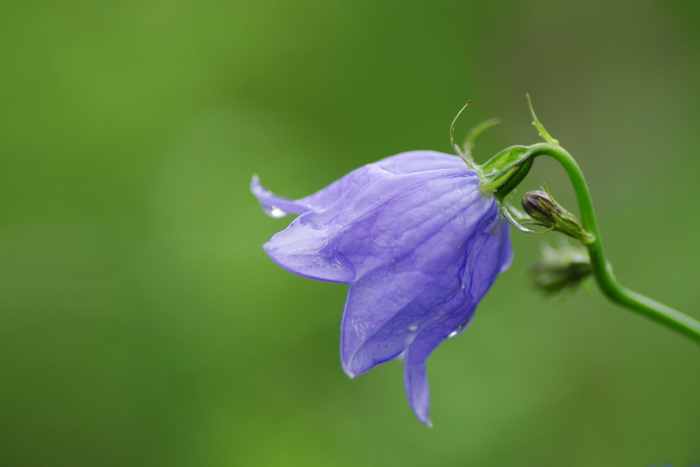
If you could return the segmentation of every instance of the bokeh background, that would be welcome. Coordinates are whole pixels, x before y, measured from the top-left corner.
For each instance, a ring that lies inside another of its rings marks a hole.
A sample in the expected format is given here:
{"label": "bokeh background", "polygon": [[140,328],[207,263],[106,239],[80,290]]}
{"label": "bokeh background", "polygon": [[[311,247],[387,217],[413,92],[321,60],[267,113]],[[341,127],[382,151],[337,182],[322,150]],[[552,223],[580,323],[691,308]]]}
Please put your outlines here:
{"label": "bokeh background", "polygon": [[[458,135],[485,118],[501,116],[504,123],[480,137],[475,157],[482,162],[505,146],[537,142],[523,95],[529,91],[544,125],[578,160],[589,180],[609,258],[623,283],[700,319],[700,222],[695,204],[700,192],[700,3],[685,1],[370,2],[248,1],[1,2],[0,16],[0,466],[507,466],[645,466],[669,462],[678,467],[700,462],[700,348],[688,340],[607,302],[595,289],[566,301],[544,299],[532,290],[525,274],[546,238],[514,233],[515,261],[481,304],[469,331],[443,344],[429,360],[434,429],[420,425],[405,402],[401,363],[389,362],[352,381],[343,374],[339,361],[339,326],[347,286],[304,280],[274,266],[260,246],[290,221],[266,218],[247,188],[253,172],[272,190],[292,198],[307,195],[361,165],[405,150],[428,149],[450,152],[447,128],[468,97],[474,101],[457,126]],[[546,183],[561,202],[573,208],[573,195],[561,170],[551,161],[539,159],[523,189]]]}

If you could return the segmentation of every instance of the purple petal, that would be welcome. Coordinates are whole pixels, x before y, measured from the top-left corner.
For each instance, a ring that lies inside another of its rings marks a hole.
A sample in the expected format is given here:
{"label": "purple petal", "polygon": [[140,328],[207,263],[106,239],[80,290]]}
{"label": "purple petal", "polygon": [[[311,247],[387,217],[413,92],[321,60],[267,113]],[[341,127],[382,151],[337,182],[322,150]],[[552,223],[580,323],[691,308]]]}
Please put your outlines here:
{"label": "purple petal", "polygon": [[458,157],[432,151],[413,151],[389,157],[355,170],[327,187],[309,196],[296,201],[276,195],[263,187],[259,182],[258,176],[254,174],[250,187],[251,191],[258,199],[265,212],[272,217],[283,217],[288,213],[301,214],[310,210],[326,209],[345,195],[346,199],[348,190],[371,182],[372,175],[367,179],[367,172],[372,172],[372,169],[378,168],[390,174],[401,175],[447,169],[466,169],[464,162]]}
{"label": "purple petal", "polygon": [[[457,327],[464,323],[462,314],[455,313],[444,317],[419,335],[415,339],[407,350],[404,357],[404,382],[406,394],[412,409],[419,420],[423,423],[432,427],[429,415],[430,407],[430,396],[426,368],[426,360],[440,343]],[[473,316],[475,305],[465,311],[468,317],[467,325]]]}
{"label": "purple petal", "polygon": [[[318,192],[300,200],[301,204],[315,210],[326,209],[336,202],[352,198],[351,194],[362,195],[361,190],[376,183],[387,186],[381,186],[381,191],[385,191],[388,196],[413,182],[414,184],[440,175],[432,172],[453,169],[463,171],[469,170],[464,162],[458,157],[432,151],[413,151],[388,157],[377,162],[362,167],[355,170]],[[419,174],[416,178],[402,177],[395,177],[399,175],[408,175],[411,174]],[[365,202],[372,202],[372,197],[365,194],[363,198]],[[357,203],[362,205],[362,200]]]}
{"label": "purple petal", "polygon": [[387,206],[379,220],[367,230],[375,233],[375,238],[394,237],[394,248],[387,254],[372,257],[373,260],[351,286],[343,317],[341,355],[345,371],[352,376],[363,373],[379,363],[392,359],[406,348],[415,333],[432,323],[444,310],[439,307],[450,297],[462,291],[461,272],[470,243],[484,223],[488,224],[498,215],[494,198],[485,198],[467,179],[453,178],[448,180],[436,180],[422,196],[411,193],[405,200],[399,199],[396,206]]}
{"label": "purple petal", "polygon": [[502,235],[506,236],[502,243],[500,252],[499,261],[500,266],[499,273],[502,273],[508,270],[511,265],[514,256],[511,242],[510,241],[510,230],[504,223],[503,227],[503,232]]}
{"label": "purple petal", "polygon": [[[501,262],[504,243],[509,243],[509,228],[493,206],[479,218],[479,222],[457,254],[453,254],[446,266],[436,274],[426,286],[418,287],[403,283],[401,279],[395,278],[395,283],[385,282],[370,274],[365,287],[358,292],[356,286],[361,283],[362,279],[352,285],[347,304],[343,324],[343,341],[341,354],[346,372],[352,376],[359,374],[404,352],[406,392],[412,408],[421,421],[428,424],[429,396],[425,366],[425,361],[435,348],[454,331],[470,320],[478,303],[491,286],[503,266]],[[384,307],[387,303],[386,296],[396,301],[402,289],[411,291],[404,296],[405,302],[388,317]],[[349,320],[352,310],[359,303],[371,307],[370,312],[355,321]],[[358,336],[366,336],[358,344]],[[464,325],[457,333],[466,329]]]}
{"label": "purple petal", "polygon": [[[509,227],[503,219],[497,219],[495,228],[480,233],[472,244],[463,269],[464,273],[463,281],[467,284],[463,305],[456,311],[437,321],[418,335],[409,346],[404,357],[404,381],[406,393],[412,409],[421,422],[431,426],[429,418],[430,400],[425,363],[427,359],[439,344],[448,337],[454,334],[455,329],[463,325],[457,333],[462,332],[470,322],[477,304],[493,284],[503,265],[494,260],[502,259],[503,243],[509,243]],[[458,301],[452,298],[452,305],[459,305]]]}
{"label": "purple petal", "polygon": [[263,187],[259,182],[259,177],[254,173],[251,183],[250,188],[252,192],[258,199],[265,212],[270,216],[276,218],[285,216],[289,213],[293,213],[300,214],[309,211],[308,207],[296,201],[276,195]]}
{"label": "purple petal", "polygon": [[[255,189],[254,194],[262,193],[261,204],[273,205],[278,208],[298,212],[305,208],[310,209],[292,222],[288,228],[274,236],[264,247],[273,260],[282,267],[303,276],[323,280],[347,283],[363,272],[382,250],[391,249],[392,238],[378,238],[375,231],[368,231],[375,219],[383,217],[381,213],[386,205],[396,206],[397,200],[405,200],[408,193],[421,200],[431,197],[430,188],[426,185],[435,180],[447,180],[460,177],[462,188],[471,193],[479,178],[459,158],[438,153],[423,151],[397,155],[355,170],[330,186],[306,198],[296,201],[287,200],[273,195],[260,187]],[[398,209],[404,217],[409,217],[405,211],[414,207],[406,203]],[[394,219],[386,218],[384,222],[394,223]],[[286,202],[286,208],[282,208],[282,202]]]}

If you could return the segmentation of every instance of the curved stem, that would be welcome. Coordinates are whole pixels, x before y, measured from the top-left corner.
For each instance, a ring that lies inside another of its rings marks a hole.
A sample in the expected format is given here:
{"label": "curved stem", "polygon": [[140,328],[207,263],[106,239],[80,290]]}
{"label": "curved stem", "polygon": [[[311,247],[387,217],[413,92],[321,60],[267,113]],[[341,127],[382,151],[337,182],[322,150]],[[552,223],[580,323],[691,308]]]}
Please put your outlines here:
{"label": "curved stem", "polygon": [[542,143],[531,146],[528,151],[530,160],[540,155],[547,155],[557,160],[565,170],[575,191],[581,215],[583,228],[595,237],[594,242],[586,246],[590,256],[592,268],[598,285],[605,295],[613,302],[640,313],[699,342],[700,342],[700,322],[682,313],[630,290],[620,285],[610,269],[605,257],[592,201],[583,173],[573,157],[563,148],[550,144]]}

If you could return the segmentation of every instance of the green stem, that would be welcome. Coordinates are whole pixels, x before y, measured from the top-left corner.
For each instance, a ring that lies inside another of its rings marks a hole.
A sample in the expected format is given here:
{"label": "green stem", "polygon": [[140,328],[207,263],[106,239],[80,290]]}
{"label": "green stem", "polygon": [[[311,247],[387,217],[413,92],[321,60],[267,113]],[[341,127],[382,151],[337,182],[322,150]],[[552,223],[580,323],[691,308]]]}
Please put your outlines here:
{"label": "green stem", "polygon": [[[591,259],[592,268],[598,285],[605,295],[613,302],[638,312],[657,322],[677,331],[700,343],[700,322],[680,312],[621,286],[610,270],[605,257],[592,201],[589,190],[582,172],[575,160],[568,152],[559,146],[545,143],[529,146],[527,159],[531,160],[540,155],[547,155],[554,158],[562,165],[568,176],[575,191],[581,215],[583,228],[595,237],[593,243],[586,245]],[[502,196],[508,193],[498,193]]]}

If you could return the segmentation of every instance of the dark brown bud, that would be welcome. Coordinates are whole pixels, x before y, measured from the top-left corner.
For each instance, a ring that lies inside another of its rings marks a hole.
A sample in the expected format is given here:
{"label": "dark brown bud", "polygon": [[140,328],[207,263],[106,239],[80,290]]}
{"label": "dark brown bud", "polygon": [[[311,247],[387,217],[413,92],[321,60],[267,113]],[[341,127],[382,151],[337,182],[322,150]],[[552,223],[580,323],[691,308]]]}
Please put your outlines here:
{"label": "dark brown bud", "polygon": [[576,217],[556,202],[548,191],[535,190],[526,193],[522,201],[522,205],[527,214],[543,227],[550,228],[564,233],[580,241],[586,245],[592,243],[595,239],[592,235],[585,231]]}

